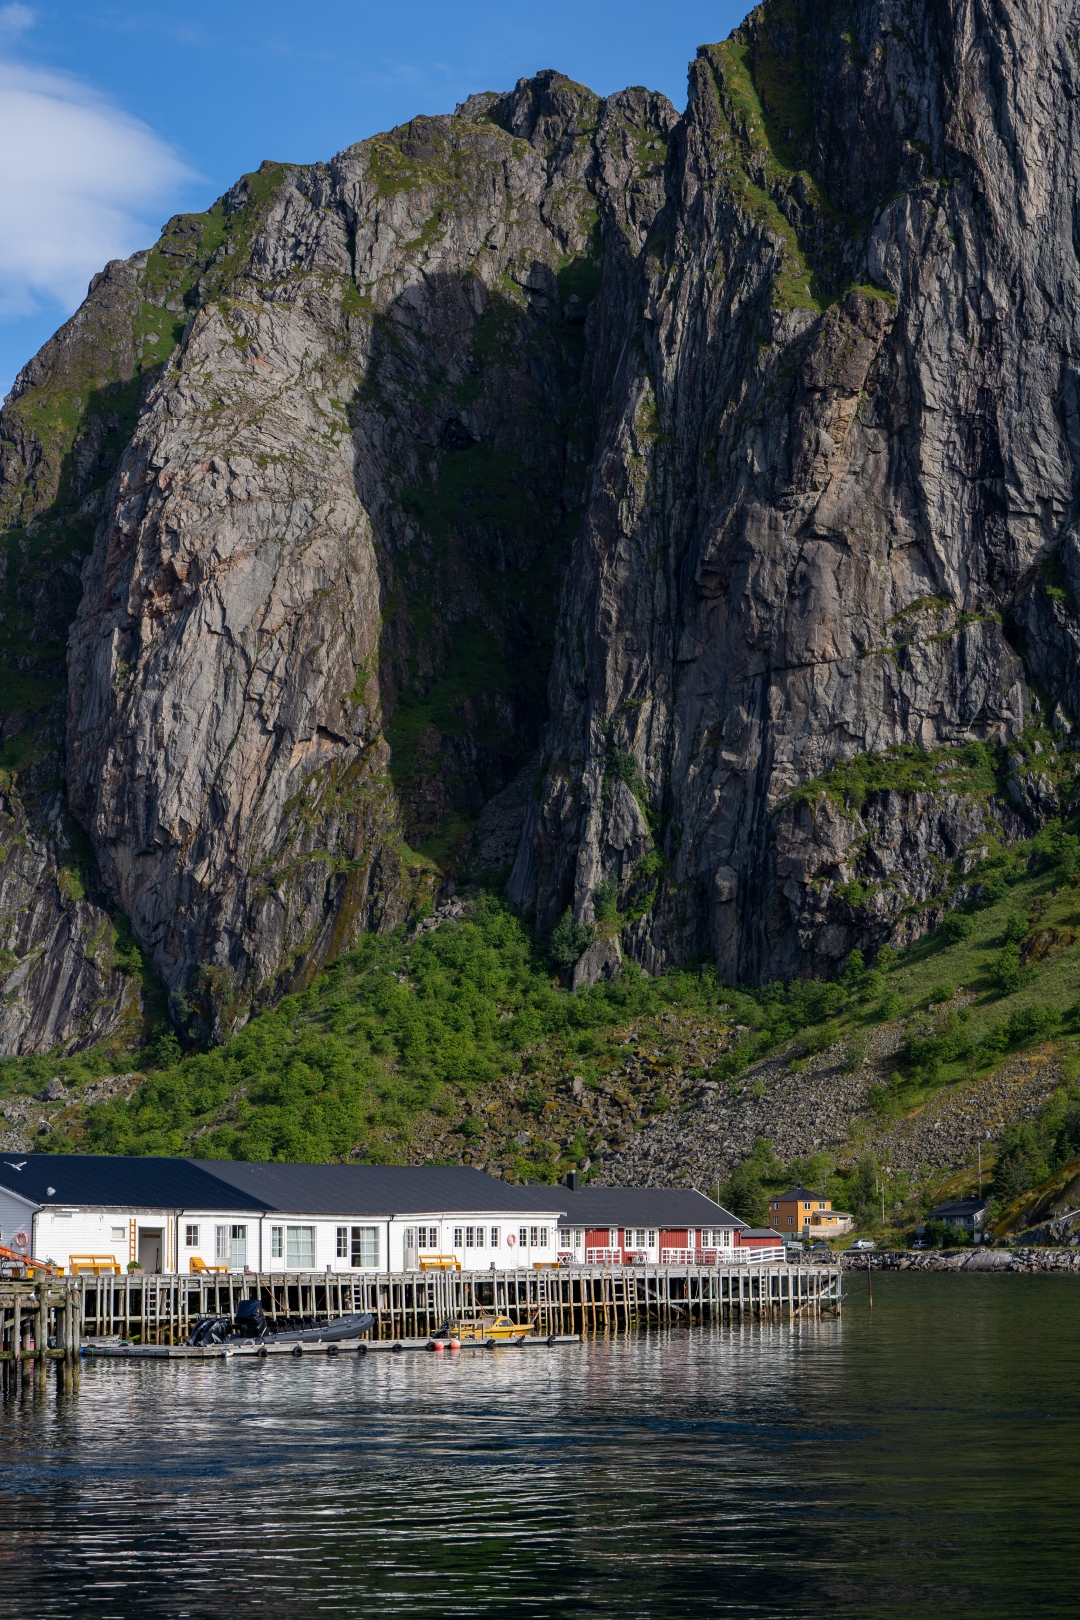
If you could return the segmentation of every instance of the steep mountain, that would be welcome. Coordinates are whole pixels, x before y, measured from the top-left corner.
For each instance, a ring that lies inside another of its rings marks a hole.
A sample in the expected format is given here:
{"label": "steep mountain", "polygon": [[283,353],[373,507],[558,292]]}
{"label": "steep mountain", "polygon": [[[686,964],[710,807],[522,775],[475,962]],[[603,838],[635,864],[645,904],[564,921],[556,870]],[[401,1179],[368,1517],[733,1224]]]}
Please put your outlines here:
{"label": "steep mountain", "polygon": [[184,1036],[221,1039],[355,944],[442,900],[463,873],[507,877],[511,902],[576,945],[579,983],[614,973],[623,954],[654,972],[710,954],[727,982],[831,974],[851,950],[914,940],[967,894],[971,865],[1072,802],[1071,730],[1080,711],[1075,496],[1078,426],[1077,8],[1022,0],[767,0],[727,42],[698,51],[685,114],[640,88],[602,99],[552,71],[361,143],[322,165],[263,164],[203,215],[175,218],[149,253],[106,267],[80,310],[21,374],[0,419],[0,493],[6,537],[3,716],[3,1052],[85,1045],[153,1021],[156,974]]}

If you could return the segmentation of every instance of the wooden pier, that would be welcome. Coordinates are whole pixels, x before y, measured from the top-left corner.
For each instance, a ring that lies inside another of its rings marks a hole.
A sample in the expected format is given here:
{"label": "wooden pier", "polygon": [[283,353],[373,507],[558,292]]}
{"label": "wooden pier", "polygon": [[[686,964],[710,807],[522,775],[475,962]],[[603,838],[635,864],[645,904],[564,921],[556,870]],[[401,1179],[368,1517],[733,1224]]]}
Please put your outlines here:
{"label": "wooden pier", "polygon": [[31,1362],[41,1377],[48,1358],[72,1362],[89,1339],[119,1338],[145,1345],[182,1345],[199,1316],[232,1315],[241,1299],[259,1298],[270,1324],[284,1330],[369,1310],[376,1317],[373,1340],[423,1339],[449,1318],[469,1321],[488,1311],[504,1312],[522,1325],[535,1320],[540,1336],[624,1331],[648,1324],[663,1325],[778,1318],[841,1311],[842,1280],[839,1266],[745,1264],[728,1266],[577,1266],[522,1270],[361,1274],[237,1272],[214,1276],[155,1275],[81,1276],[38,1282],[0,1281],[0,1364],[7,1370]]}

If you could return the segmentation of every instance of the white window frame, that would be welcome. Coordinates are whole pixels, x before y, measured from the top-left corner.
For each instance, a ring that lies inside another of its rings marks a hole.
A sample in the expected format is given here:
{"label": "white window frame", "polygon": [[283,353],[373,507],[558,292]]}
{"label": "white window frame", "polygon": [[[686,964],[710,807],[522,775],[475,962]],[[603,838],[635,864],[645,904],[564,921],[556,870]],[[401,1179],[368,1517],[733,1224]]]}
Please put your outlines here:
{"label": "white window frame", "polygon": [[[185,1248],[191,1249],[200,1247],[200,1228],[199,1224],[193,1223],[185,1223]],[[120,1229],[114,1229],[114,1232]]]}
{"label": "white window frame", "polygon": [[270,1259],[282,1260],[284,1256],[284,1227],[280,1225],[272,1225],[270,1229]]}

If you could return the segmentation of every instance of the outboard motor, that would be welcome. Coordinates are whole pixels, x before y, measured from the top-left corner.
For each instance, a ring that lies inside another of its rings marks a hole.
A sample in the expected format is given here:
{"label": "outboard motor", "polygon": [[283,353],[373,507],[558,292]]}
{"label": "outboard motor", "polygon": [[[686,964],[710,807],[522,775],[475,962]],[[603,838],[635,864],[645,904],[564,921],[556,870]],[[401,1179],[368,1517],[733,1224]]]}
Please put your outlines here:
{"label": "outboard motor", "polygon": [[238,1302],[233,1321],[236,1332],[245,1339],[261,1338],[267,1334],[268,1326],[262,1306],[258,1299],[249,1299]]}
{"label": "outboard motor", "polygon": [[196,1322],[187,1342],[189,1347],[206,1347],[224,1343],[228,1335],[230,1325],[228,1317],[220,1316],[213,1316],[200,1319]]}

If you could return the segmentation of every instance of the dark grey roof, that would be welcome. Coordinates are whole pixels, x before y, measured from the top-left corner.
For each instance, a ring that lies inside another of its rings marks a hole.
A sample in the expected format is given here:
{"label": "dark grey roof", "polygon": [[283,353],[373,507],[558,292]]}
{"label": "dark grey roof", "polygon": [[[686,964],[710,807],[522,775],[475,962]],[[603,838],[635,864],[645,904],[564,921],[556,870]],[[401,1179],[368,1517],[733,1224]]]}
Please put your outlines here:
{"label": "dark grey roof", "polygon": [[685,1188],[632,1188],[589,1185],[574,1191],[560,1187],[568,1222],[593,1227],[630,1225],[675,1228],[723,1226],[742,1227],[746,1224],[700,1192]]}
{"label": "dark grey roof", "polygon": [[208,1175],[261,1201],[265,1207],[286,1212],[314,1214],[354,1214],[386,1217],[431,1212],[457,1213],[486,1212],[509,1214],[562,1211],[570,1195],[563,1186],[515,1186],[471,1168],[455,1166],[398,1166],[198,1160],[191,1162]]}
{"label": "dark grey roof", "polygon": [[794,1199],[800,1201],[828,1202],[827,1196],[817,1191],[812,1191],[800,1185],[789,1189],[782,1194],[772,1195],[774,1200],[787,1201]]}
{"label": "dark grey roof", "polygon": [[241,1193],[191,1160],[170,1158],[6,1153],[0,1157],[0,1185],[42,1206],[71,1204],[98,1207],[140,1207],[156,1209],[239,1209],[257,1211],[269,1208],[255,1193]]}
{"label": "dark grey roof", "polygon": [[986,1200],[980,1197],[971,1198],[948,1201],[930,1210],[925,1219],[931,1219],[948,1215],[974,1215],[980,1213],[988,1207]]}

